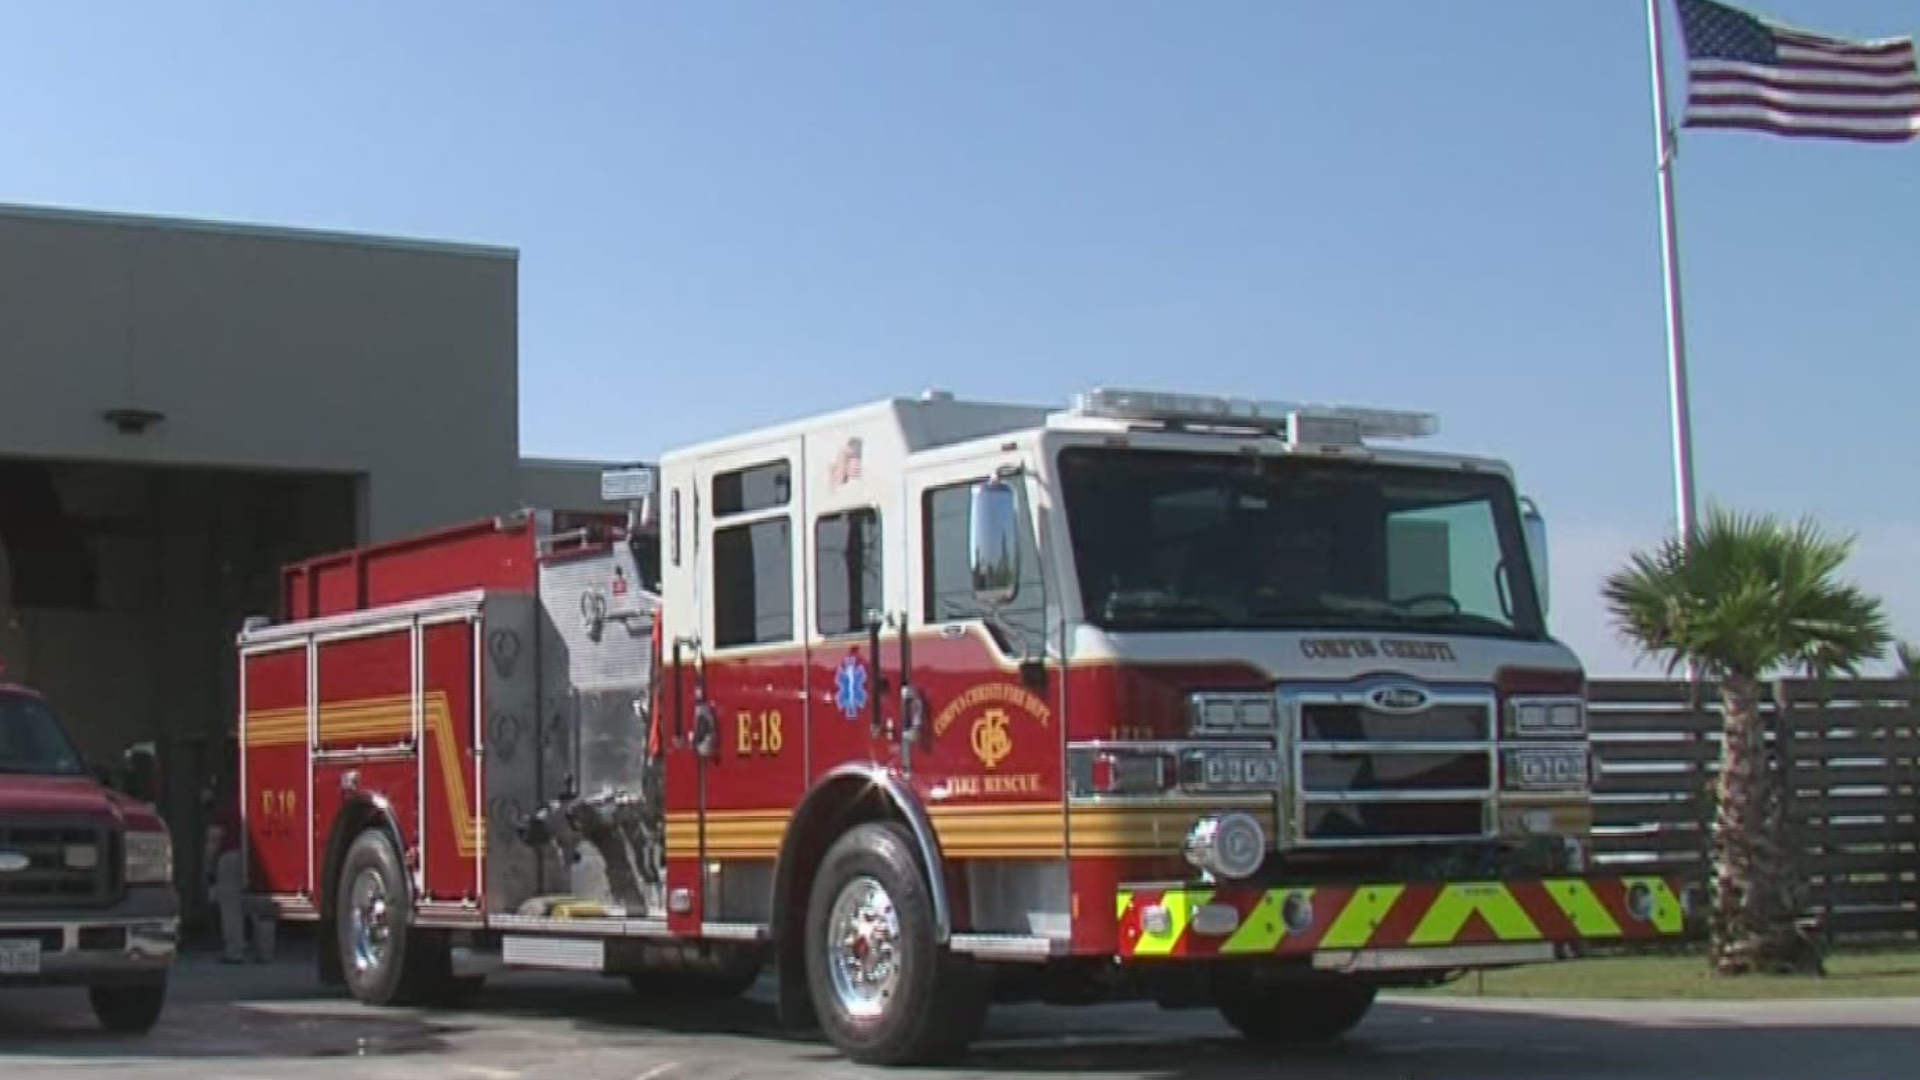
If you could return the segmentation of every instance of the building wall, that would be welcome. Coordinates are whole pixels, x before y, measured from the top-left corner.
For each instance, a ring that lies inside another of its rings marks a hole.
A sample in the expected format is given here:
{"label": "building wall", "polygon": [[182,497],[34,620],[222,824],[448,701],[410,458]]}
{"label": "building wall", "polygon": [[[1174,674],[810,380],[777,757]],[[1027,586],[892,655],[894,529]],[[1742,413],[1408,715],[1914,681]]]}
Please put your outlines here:
{"label": "building wall", "polygon": [[608,503],[601,498],[602,475],[606,470],[626,467],[629,463],[600,462],[549,458],[526,458],[521,464],[520,505],[534,509],[575,512],[621,512],[628,509],[624,504]]}
{"label": "building wall", "polygon": [[[0,456],[349,473],[365,477],[362,526],[367,538],[377,539],[502,510],[518,502],[517,256],[511,251],[0,207]],[[154,410],[166,418],[138,435],[118,433],[100,414],[116,407]]]}

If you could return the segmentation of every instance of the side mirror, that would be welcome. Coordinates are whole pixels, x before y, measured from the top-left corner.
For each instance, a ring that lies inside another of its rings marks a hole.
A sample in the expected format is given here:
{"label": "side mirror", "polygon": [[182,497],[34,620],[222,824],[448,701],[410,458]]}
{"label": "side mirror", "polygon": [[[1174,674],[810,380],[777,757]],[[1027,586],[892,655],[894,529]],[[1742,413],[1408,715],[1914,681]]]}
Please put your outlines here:
{"label": "side mirror", "polygon": [[1529,559],[1542,614],[1546,614],[1550,606],[1550,585],[1548,540],[1547,527],[1543,516],[1532,499],[1522,497],[1521,502],[1521,511]]}
{"label": "side mirror", "polygon": [[123,753],[124,765],[122,791],[131,797],[147,803],[155,803],[159,796],[159,770],[157,757],[151,743],[140,743],[127,747]]}
{"label": "side mirror", "polygon": [[1004,606],[1017,596],[1020,575],[1019,558],[1020,549],[1018,533],[1019,511],[1015,489],[1004,480],[996,478],[978,484],[972,489],[970,511],[970,559],[972,586],[975,600],[985,608],[994,609]]}

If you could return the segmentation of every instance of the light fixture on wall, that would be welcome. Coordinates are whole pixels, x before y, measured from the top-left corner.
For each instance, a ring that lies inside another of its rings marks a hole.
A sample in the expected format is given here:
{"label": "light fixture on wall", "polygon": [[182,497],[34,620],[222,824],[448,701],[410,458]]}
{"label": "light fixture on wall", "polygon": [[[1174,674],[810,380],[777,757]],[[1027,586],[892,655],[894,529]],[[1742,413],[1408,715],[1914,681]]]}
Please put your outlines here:
{"label": "light fixture on wall", "polygon": [[120,433],[136,435],[144,433],[146,429],[166,419],[165,414],[154,410],[139,408],[116,408],[105,410],[101,415],[102,419],[116,428]]}

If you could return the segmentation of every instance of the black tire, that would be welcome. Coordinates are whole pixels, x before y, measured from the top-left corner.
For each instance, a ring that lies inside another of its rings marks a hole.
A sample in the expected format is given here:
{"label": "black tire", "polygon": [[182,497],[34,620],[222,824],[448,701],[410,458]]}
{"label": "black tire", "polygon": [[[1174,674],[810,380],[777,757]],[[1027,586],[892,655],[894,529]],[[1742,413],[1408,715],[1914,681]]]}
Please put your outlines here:
{"label": "black tire", "polygon": [[[353,996],[364,1003],[381,1006],[424,1003],[446,992],[452,982],[445,935],[414,926],[410,887],[398,853],[383,829],[371,828],[358,835],[343,858],[336,885],[335,936],[345,983]],[[384,938],[376,936],[374,944],[384,941],[384,948],[364,948],[356,932],[357,888],[365,876],[376,878],[384,901]]]}
{"label": "black tire", "polygon": [[164,978],[153,982],[128,985],[89,987],[90,1002],[97,1018],[107,1031],[125,1034],[145,1034],[154,1027],[163,1011],[167,992],[167,984]]}
{"label": "black tire", "polygon": [[[825,1036],[847,1057],[864,1065],[932,1064],[962,1053],[981,1027],[987,1005],[986,981],[980,969],[955,958],[936,942],[931,896],[908,832],[894,823],[868,823],[853,828],[832,845],[817,871],[804,921],[806,965],[809,989]],[[891,902],[897,932],[892,939],[894,975],[891,992],[878,1003],[874,1015],[857,1016],[837,988],[829,944],[837,935],[830,927],[836,903],[845,891],[864,881],[877,885]]]}
{"label": "black tire", "polygon": [[1262,1046],[1281,1046],[1331,1041],[1349,1031],[1365,1017],[1378,993],[1374,986],[1350,980],[1317,980],[1312,982],[1270,983],[1241,978],[1216,988],[1216,1005],[1223,1018],[1245,1038]]}

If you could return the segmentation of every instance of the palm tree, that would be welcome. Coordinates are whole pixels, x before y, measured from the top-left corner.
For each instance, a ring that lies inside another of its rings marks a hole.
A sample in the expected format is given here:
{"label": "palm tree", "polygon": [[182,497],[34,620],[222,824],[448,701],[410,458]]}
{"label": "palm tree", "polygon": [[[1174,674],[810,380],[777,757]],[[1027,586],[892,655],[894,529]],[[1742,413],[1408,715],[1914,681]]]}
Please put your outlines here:
{"label": "palm tree", "polygon": [[1686,545],[1675,537],[1651,552],[1637,553],[1603,584],[1603,593],[1617,626],[1643,653],[1666,661],[1669,673],[1686,664],[1720,688],[1724,736],[1713,841],[1713,897],[1709,918],[1713,970],[1723,974],[1803,970],[1806,951],[1795,928],[1802,891],[1778,773],[1769,768],[1759,708],[1764,678],[1784,670],[1854,673],[1860,663],[1883,656],[1890,637],[1880,601],[1837,579],[1853,541],[1826,536],[1808,520],[1789,527],[1774,519],[1713,510]]}
{"label": "palm tree", "polygon": [[1897,647],[1897,657],[1900,667],[1900,678],[1912,681],[1920,681],[1920,646],[1905,642],[1900,642]]}

